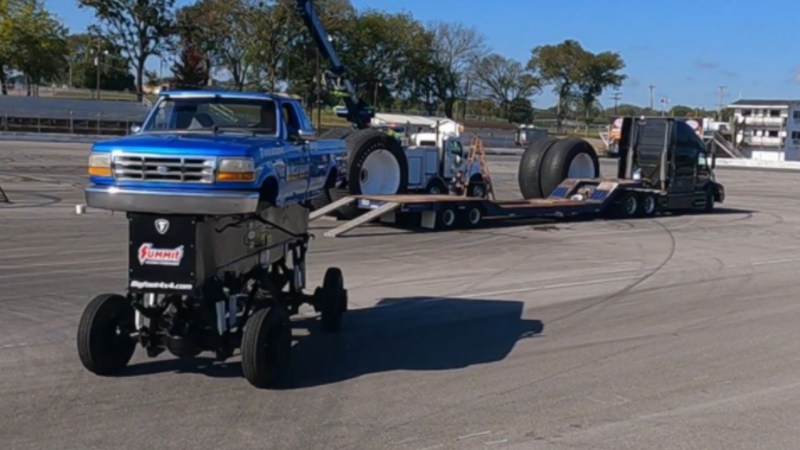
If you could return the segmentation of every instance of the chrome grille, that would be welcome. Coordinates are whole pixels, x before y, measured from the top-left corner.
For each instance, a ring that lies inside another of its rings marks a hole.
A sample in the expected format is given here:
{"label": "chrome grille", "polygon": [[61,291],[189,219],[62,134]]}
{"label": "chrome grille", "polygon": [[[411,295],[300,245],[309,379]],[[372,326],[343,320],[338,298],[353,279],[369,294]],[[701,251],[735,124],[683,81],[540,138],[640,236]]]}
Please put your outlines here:
{"label": "chrome grille", "polygon": [[113,160],[114,177],[119,180],[134,181],[177,182],[190,183],[213,183],[214,179],[216,162],[215,158],[169,156],[122,154],[115,154]]}

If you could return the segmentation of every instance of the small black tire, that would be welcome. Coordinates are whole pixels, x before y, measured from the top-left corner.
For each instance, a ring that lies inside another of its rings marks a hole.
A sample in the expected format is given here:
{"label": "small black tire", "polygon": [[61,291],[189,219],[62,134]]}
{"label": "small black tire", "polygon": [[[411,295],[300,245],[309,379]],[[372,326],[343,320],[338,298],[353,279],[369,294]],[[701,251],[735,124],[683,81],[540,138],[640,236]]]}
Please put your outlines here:
{"label": "small black tire", "polygon": [[291,324],[288,312],[285,308],[279,305],[275,305],[257,310],[246,322],[242,336],[241,353],[241,365],[244,376],[251,385],[257,388],[268,388],[273,387],[281,381],[288,366],[292,339]]}
{"label": "small black tire", "polygon": [[449,204],[445,204],[437,211],[436,218],[436,230],[451,230],[457,227],[459,220],[459,216],[458,209],[454,206]]}
{"label": "small black tire", "polygon": [[121,295],[113,294],[102,294],[95,297],[86,307],[79,322],[77,337],[77,346],[80,360],[85,368],[95,374],[103,376],[114,375],[122,371],[130,361],[135,350],[136,342],[130,335],[135,329],[135,311],[130,301]]}
{"label": "small black tire", "polygon": [[[566,178],[598,178],[600,174],[600,166],[597,153],[591,145],[586,140],[578,138],[565,138],[556,143],[547,151],[541,164],[541,192],[543,197],[549,196]],[[575,160],[580,163],[573,167]]]}
{"label": "small black tire", "polygon": [[531,143],[524,152],[521,158],[518,171],[518,182],[521,194],[526,199],[541,198],[544,196],[542,191],[541,180],[541,168],[544,158],[553,145],[560,141],[559,139],[550,137],[536,140]]}
{"label": "small black tire", "polygon": [[323,330],[327,332],[338,332],[341,328],[342,316],[347,310],[347,293],[344,286],[344,278],[341,270],[337,267],[331,267],[326,270],[321,288],[318,292],[321,315],[321,322]]}

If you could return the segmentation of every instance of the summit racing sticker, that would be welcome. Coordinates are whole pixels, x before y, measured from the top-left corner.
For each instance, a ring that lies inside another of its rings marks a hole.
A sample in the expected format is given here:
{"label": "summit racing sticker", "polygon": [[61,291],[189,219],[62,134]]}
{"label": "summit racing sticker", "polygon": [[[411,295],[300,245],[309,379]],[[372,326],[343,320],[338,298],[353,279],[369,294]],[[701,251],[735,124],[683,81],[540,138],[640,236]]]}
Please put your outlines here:
{"label": "summit racing sticker", "polygon": [[175,266],[179,266],[184,256],[184,247],[182,246],[172,249],[161,249],[153,247],[153,243],[143,243],[139,248],[137,254],[140,265],[152,265]]}

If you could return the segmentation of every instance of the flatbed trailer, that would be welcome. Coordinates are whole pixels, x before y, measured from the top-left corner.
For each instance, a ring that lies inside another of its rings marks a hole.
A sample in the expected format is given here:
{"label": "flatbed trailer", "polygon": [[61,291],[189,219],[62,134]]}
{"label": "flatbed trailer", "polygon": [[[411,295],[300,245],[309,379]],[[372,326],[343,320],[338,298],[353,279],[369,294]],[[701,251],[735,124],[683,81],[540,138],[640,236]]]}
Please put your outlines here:
{"label": "flatbed trailer", "polygon": [[660,212],[677,207],[709,208],[715,199],[695,198],[692,202],[671,203],[668,193],[646,186],[640,181],[623,179],[566,179],[547,198],[533,199],[503,200],[447,195],[397,195],[375,196],[362,195],[346,197],[328,206],[329,210],[318,210],[311,214],[312,221],[331,210],[354,202],[360,208],[370,211],[354,220],[347,222],[324,233],[324,237],[337,237],[361,225],[377,220],[387,223],[410,222],[399,218],[418,217],[421,229],[443,230],[478,227],[486,220],[504,219],[564,218],[590,215],[625,218],[654,216]]}

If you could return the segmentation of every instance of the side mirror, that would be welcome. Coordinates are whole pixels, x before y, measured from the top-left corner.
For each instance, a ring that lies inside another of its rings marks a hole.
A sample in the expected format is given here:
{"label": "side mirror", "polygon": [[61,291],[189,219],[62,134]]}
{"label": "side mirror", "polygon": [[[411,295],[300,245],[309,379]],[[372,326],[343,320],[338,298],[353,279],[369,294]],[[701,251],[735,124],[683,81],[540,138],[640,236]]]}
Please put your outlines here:
{"label": "side mirror", "polygon": [[302,129],[298,131],[298,135],[301,140],[314,140],[316,137],[316,132],[313,130],[302,130]]}
{"label": "side mirror", "polygon": [[132,125],[130,128],[131,135],[132,134],[136,134],[140,132],[141,130],[141,126],[137,125]]}

